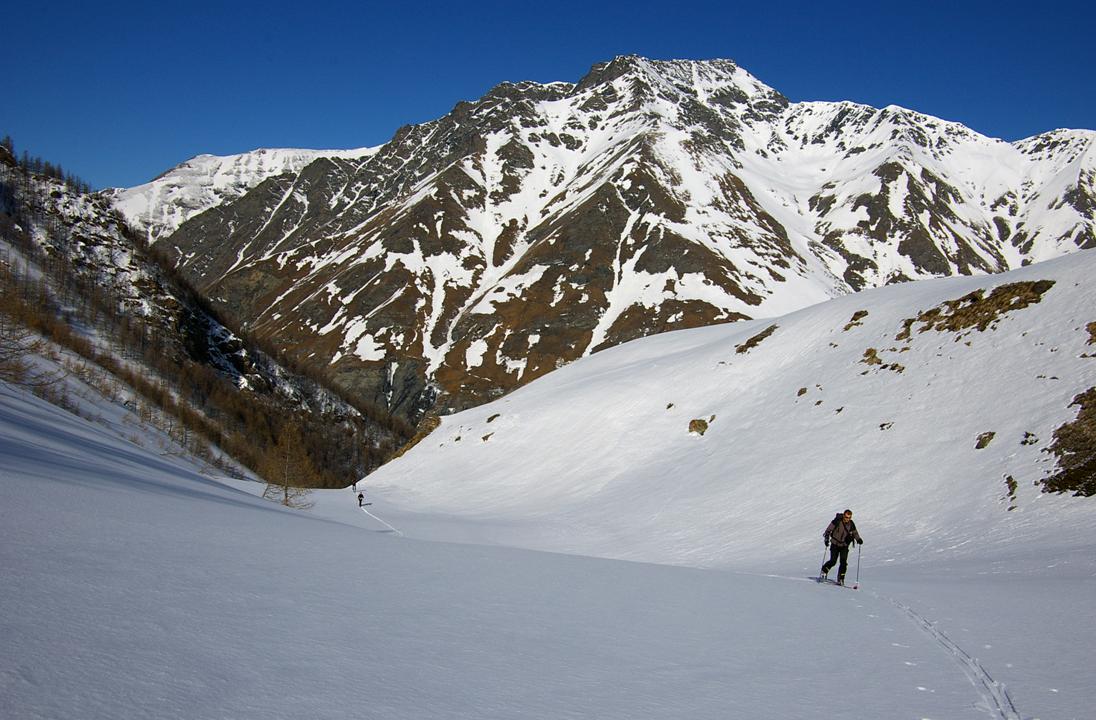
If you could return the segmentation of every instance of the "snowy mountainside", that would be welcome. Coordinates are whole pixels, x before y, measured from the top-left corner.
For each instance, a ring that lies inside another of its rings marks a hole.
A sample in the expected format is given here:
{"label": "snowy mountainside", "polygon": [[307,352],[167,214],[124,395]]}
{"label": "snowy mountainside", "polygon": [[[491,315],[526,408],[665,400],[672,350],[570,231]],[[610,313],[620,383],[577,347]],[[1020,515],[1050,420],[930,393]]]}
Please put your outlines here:
{"label": "snowy mountainside", "polygon": [[[1058,131],[1013,144],[985,137],[961,125],[893,106],[881,110],[851,103],[793,103],[731,61],[658,61],[623,56],[595,66],[579,83],[503,83],[475,102],[460,102],[442,119],[400,129],[389,143],[360,159],[321,158],[296,172],[268,177],[245,194],[194,215],[173,233],[155,229],[193,283],[252,332],[293,349],[297,359],[321,369],[347,390],[416,418],[429,408],[444,413],[498,397],[579,357],[655,332],[783,314],[849,292],[907,280],[998,272],[1096,245],[1093,131]],[[174,216],[176,211],[155,196],[145,196],[152,216]]]}
{"label": "snowy mountainside", "polygon": [[[14,327],[32,337],[43,337],[82,356],[75,364],[98,366],[108,375],[138,386],[137,393],[180,425],[254,466],[258,447],[270,437],[234,444],[251,420],[266,417],[264,427],[275,432],[284,421],[311,426],[310,442],[322,438],[326,445],[325,482],[337,484],[380,463],[406,439],[407,427],[390,423],[385,414],[347,401],[317,380],[281,363],[276,355],[227,328],[135,232],[101,193],[89,193],[15,162],[0,155],[0,282],[5,298],[35,298],[30,303],[13,301],[4,308],[13,325],[4,324],[5,333]],[[234,416],[232,407],[248,409]]]}
{"label": "snowy mountainside", "polygon": [[1083,548],[1096,528],[1096,498],[1046,492],[1066,473],[1085,495],[1096,493],[1096,426],[1096,251],[1083,252],[996,276],[922,281],[849,295],[777,318],[672,332],[622,345],[574,363],[491,403],[447,417],[420,444],[368,477],[376,492],[400,506],[453,517],[486,530],[464,537],[540,549],[697,566],[752,568],[818,553],[825,520],[851,506],[876,562],[909,564],[951,558],[1000,556],[1052,530],[1061,547]]}
{"label": "snowy mountainside", "polygon": [[[4,226],[0,242],[8,250],[10,267],[23,266],[44,275],[38,254],[55,259],[63,269],[89,287],[95,287],[116,304],[119,313],[147,323],[180,354],[190,351],[202,356],[241,387],[277,385],[276,376],[285,372],[244,349],[243,341],[211,317],[207,316],[158,264],[147,248],[133,237],[131,227],[102,193],[79,193],[58,180],[30,173],[14,166],[0,167],[0,185],[12,194],[11,208],[4,209],[12,224]],[[287,396],[296,394],[287,386],[283,390]]]}
{"label": "snowy mountainside", "polygon": [[[744,156],[755,186],[770,183],[769,192],[809,220],[804,232],[810,242],[838,253],[838,259],[821,252],[831,270],[856,290],[908,279],[1001,271],[1096,245],[1096,223],[1091,202],[1096,161],[1090,152],[1096,140],[1092,131],[1056,131],[1011,144],[976,133],[962,125],[894,106],[878,109],[852,103],[809,102],[792,105],[780,124],[767,127],[755,138],[757,152]],[[781,173],[773,174],[769,159],[781,164]]]}
{"label": "snowy mountainside", "polygon": [[1096,145],[1091,131],[1059,130],[1014,143],[1017,149],[1032,161],[1022,181],[1022,205],[1027,211],[1019,214],[1016,244],[1035,261],[1046,259],[1071,250],[1072,246],[1092,247],[1096,233],[1092,219],[1096,214]]}
{"label": "snowy mountainside", "polygon": [[[1093,499],[1041,494],[1033,483],[1052,471],[1054,430],[1079,415],[1069,402],[1096,381],[1092,250],[1005,276],[916,283],[845,297],[773,320],[674,332],[606,350],[543,378],[487,408],[444,419],[442,428],[364,484],[371,511],[403,533],[393,533],[360,511],[348,490],[317,492],[312,512],[292,512],[254,497],[262,486],[212,476],[208,468],[122,403],[84,387],[75,393],[86,421],[0,381],[0,716],[106,718],[727,718],[729,707],[747,717],[815,717],[819,707],[842,707],[855,686],[858,705],[879,716],[952,718],[1083,717],[1092,705]],[[93,227],[63,237],[56,230],[71,226],[60,207],[88,220],[84,198],[47,183],[38,198],[58,201],[16,218],[54,252],[94,271],[104,257],[128,258],[103,279],[122,288],[138,255],[123,255],[126,232],[95,241]],[[821,528],[832,511],[851,504],[868,542],[859,592],[829,588],[807,581],[818,570]],[[935,315],[925,312],[990,286],[1026,288],[985,309],[976,298]],[[945,330],[954,315],[987,331]],[[734,573],[653,564],[721,565]],[[833,663],[835,647],[856,647],[849,659]],[[507,544],[573,553],[534,553]]]}
{"label": "snowy mountainside", "polygon": [[[731,716],[798,718],[848,703],[848,687],[857,687],[857,704],[877,716],[949,718],[1083,717],[1093,698],[1088,670],[1093,623],[1086,604],[1093,590],[1091,550],[1071,568],[1051,532],[1027,548],[1038,560],[1012,557],[1006,569],[938,564],[931,574],[877,565],[866,569],[870,582],[857,592],[817,586],[789,565],[768,567],[764,576],[402,539],[359,512],[349,491],[320,491],[313,512],[292,512],[254,497],[255,485],[218,478],[180,452],[163,452],[147,427],[116,405],[85,407],[92,424],[0,383],[0,565],[8,582],[0,584],[5,643],[0,644],[0,710],[5,717],[156,718],[355,718],[376,716],[461,719],[550,718],[725,718]],[[376,496],[373,511],[397,522],[453,529],[442,517],[401,515]],[[834,647],[857,649],[835,664]]]}
{"label": "snowy mountainside", "polygon": [[144,319],[156,325],[167,335],[176,331],[185,332],[188,308],[146,250],[136,243],[125,220],[102,194],[81,192],[54,178],[36,174],[13,164],[0,166],[0,186],[8,200],[2,210],[5,222],[0,231],[0,240],[4,245],[23,250],[23,257],[5,261],[12,267],[24,264],[32,267],[39,261],[33,256],[41,252],[76,277],[110,296],[120,312]]}
{"label": "snowy mountainside", "polygon": [[236,199],[269,177],[289,172],[294,173],[320,157],[339,157],[353,160],[368,157],[376,148],[363,148],[350,150],[265,149],[227,156],[199,155],[175,167],[148,183],[130,188],[112,188],[104,193],[132,226],[146,233],[150,242],[174,231],[185,221],[211,207]]}

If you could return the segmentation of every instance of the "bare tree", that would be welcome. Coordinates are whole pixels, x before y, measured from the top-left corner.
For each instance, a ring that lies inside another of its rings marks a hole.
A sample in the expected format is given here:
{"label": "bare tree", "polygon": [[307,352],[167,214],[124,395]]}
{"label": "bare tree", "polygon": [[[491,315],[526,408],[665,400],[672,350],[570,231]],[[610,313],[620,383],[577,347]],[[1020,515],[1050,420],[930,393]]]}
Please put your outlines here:
{"label": "bare tree", "polygon": [[268,482],[262,497],[289,507],[304,509],[310,508],[314,503],[309,499],[311,492],[306,486],[314,484],[316,472],[303,449],[303,438],[299,426],[292,422],[287,422],[282,428],[276,443],[270,451],[270,456],[262,463],[262,473]]}
{"label": "bare tree", "polygon": [[30,383],[31,373],[31,365],[28,359],[30,355],[40,349],[40,340],[24,325],[17,320],[18,310],[14,305],[18,302],[14,295],[5,288],[0,288],[0,380],[10,383],[24,385]]}

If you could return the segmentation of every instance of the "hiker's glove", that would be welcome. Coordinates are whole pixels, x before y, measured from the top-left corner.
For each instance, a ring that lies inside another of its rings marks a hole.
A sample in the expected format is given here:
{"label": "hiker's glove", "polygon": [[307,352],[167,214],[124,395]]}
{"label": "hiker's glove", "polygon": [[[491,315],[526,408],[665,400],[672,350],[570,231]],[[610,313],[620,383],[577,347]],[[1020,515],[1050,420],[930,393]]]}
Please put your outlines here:
{"label": "hiker's glove", "polygon": [[828,538],[824,538],[824,546],[829,547],[830,543],[829,539]]}

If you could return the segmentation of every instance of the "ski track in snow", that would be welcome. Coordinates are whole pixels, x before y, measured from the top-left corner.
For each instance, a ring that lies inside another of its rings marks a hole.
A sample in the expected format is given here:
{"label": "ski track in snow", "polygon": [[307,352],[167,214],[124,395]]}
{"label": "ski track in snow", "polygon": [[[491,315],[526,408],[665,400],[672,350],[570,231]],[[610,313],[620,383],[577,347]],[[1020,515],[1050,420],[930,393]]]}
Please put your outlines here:
{"label": "ski track in snow", "polygon": [[1023,720],[1013,703],[1004,685],[993,679],[977,660],[964,650],[930,621],[910,607],[892,598],[883,597],[873,592],[872,595],[886,601],[906,614],[915,624],[944,648],[947,652],[959,665],[974,687],[984,699],[986,708],[997,718],[1004,720]]}
{"label": "ski track in snow", "polygon": [[395,533],[398,537],[403,537],[403,533],[399,530],[385,521],[370,512],[364,507],[360,507],[363,513],[384,525],[389,531]]}
{"label": "ski track in snow", "polygon": [[[867,595],[888,603],[903,613],[921,630],[939,644],[958,665],[984,701],[981,706],[999,720],[1025,720],[1014,704],[1004,685],[994,680],[977,659],[969,654],[942,631],[937,628],[935,624],[906,604],[873,591],[867,591]],[[780,575],[766,574],[765,577],[783,578],[793,580],[820,582],[816,579]],[[861,590],[858,584],[843,589]],[[820,583],[838,587],[834,582]]]}

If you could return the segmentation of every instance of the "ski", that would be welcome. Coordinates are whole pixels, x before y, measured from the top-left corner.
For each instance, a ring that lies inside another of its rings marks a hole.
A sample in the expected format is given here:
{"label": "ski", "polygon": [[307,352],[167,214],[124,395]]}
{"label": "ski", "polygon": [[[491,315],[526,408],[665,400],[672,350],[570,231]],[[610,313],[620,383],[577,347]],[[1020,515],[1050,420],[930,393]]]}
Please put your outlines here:
{"label": "ski", "polygon": [[823,576],[819,576],[816,581],[818,584],[825,584],[850,590],[858,590],[859,588],[858,584],[848,585],[830,579]]}

